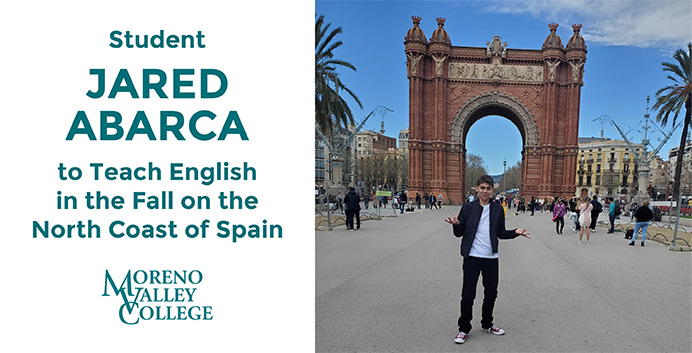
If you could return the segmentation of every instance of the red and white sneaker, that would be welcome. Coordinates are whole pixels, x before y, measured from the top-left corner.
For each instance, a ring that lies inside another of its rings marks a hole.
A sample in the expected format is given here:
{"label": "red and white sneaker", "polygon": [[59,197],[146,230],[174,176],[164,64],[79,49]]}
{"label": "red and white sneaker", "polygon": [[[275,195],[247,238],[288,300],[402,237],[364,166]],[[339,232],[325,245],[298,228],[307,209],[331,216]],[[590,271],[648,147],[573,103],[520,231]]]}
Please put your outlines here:
{"label": "red and white sneaker", "polygon": [[457,336],[455,337],[454,342],[458,344],[462,344],[465,342],[467,334],[463,332],[459,332]]}
{"label": "red and white sneaker", "polygon": [[498,335],[503,335],[505,332],[505,330],[497,327],[498,326],[493,325],[492,327],[488,329],[483,329],[488,333],[492,333]]}

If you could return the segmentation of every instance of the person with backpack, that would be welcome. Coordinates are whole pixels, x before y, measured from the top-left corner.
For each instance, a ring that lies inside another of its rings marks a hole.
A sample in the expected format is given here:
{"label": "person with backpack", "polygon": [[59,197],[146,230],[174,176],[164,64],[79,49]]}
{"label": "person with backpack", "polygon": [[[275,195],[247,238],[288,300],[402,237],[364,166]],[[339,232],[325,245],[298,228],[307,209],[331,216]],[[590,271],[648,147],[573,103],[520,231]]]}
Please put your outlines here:
{"label": "person with backpack", "polygon": [[598,215],[602,212],[603,208],[601,203],[598,200],[598,196],[594,195],[592,200],[591,203],[593,207],[593,208],[591,212],[591,222],[589,226],[591,230],[592,233],[595,233],[596,224],[597,224]]}
{"label": "person with backpack", "polygon": [[556,224],[556,231],[558,235],[562,234],[562,231],[564,227],[564,218],[566,211],[565,203],[561,202],[561,200],[556,199],[556,202],[553,208],[553,220]]}
{"label": "person with backpack", "polygon": [[641,246],[644,246],[644,243],[646,236],[647,229],[650,221],[653,217],[653,213],[649,207],[649,202],[643,202],[642,206],[638,208],[635,215],[636,221],[632,239],[630,246],[634,246],[638,235],[639,229],[643,230],[642,231],[642,235]]}
{"label": "person with backpack", "polygon": [[621,208],[618,202],[614,201],[614,199],[610,197],[610,206],[609,215],[611,227],[609,232],[607,233],[614,233],[614,222],[618,217],[621,213]]}
{"label": "person with backpack", "polygon": [[436,198],[434,194],[431,194],[430,197],[429,202],[430,200],[430,207],[428,207],[432,210],[433,207],[435,207],[435,210],[439,210],[439,209],[436,202]]}

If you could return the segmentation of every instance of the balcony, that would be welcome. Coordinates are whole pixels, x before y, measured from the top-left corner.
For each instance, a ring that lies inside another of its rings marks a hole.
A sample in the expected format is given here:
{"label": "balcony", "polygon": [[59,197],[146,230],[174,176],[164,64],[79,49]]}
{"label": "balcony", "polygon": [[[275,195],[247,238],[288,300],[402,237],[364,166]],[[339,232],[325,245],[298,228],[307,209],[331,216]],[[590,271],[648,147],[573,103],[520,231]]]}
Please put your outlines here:
{"label": "balcony", "polygon": [[592,158],[590,158],[586,161],[589,163],[593,163],[594,161],[594,159]]}
{"label": "balcony", "polygon": [[584,164],[585,162],[585,160],[581,159],[577,162],[580,164]]}
{"label": "balcony", "polygon": [[615,158],[610,158],[606,160],[609,162],[607,163],[613,163],[617,162],[617,159]]}

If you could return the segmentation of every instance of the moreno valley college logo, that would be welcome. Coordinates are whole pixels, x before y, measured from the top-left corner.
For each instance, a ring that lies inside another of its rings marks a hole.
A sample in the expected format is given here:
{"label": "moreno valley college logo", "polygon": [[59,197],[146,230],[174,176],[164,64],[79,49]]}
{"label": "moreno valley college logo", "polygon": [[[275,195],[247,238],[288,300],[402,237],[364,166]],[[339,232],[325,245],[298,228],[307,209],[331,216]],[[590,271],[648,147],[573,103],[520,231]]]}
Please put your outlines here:
{"label": "moreno valley college logo", "polygon": [[196,305],[195,298],[197,287],[203,280],[203,274],[198,270],[187,271],[163,270],[138,270],[133,272],[129,270],[119,283],[106,269],[103,296],[108,296],[112,294],[122,299],[123,303],[120,307],[118,313],[120,321],[128,325],[135,325],[143,321],[180,320],[213,320],[212,307]]}

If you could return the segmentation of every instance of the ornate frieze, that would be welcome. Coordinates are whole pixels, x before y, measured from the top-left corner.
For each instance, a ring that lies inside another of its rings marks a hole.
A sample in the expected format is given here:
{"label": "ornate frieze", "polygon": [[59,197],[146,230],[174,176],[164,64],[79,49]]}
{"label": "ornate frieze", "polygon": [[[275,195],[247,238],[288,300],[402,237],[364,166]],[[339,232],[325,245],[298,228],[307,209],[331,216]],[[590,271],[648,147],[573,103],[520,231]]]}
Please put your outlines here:
{"label": "ornate frieze", "polygon": [[449,65],[449,70],[448,77],[452,79],[494,80],[525,82],[543,82],[543,70],[542,66],[501,65],[451,62]]}

